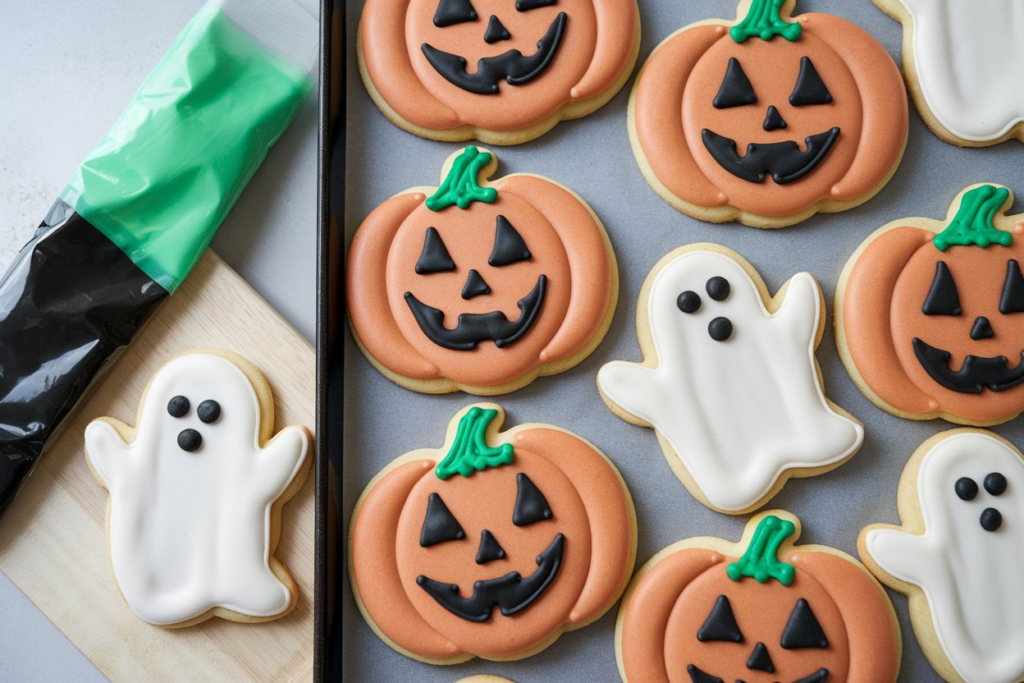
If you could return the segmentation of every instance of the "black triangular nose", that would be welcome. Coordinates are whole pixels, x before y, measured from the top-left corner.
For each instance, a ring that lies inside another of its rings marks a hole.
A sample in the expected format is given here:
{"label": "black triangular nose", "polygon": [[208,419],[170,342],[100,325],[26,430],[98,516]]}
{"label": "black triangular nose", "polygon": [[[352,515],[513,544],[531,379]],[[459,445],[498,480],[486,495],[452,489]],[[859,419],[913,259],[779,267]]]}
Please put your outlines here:
{"label": "black triangular nose", "polygon": [[763,125],[764,131],[772,131],[778,129],[786,128],[787,124],[775,106],[771,105],[768,109]]}
{"label": "black triangular nose", "polygon": [[977,340],[986,339],[994,337],[994,333],[988,319],[982,316],[976,319],[972,328],[970,335],[973,340]]}
{"label": "black triangular nose", "polygon": [[762,642],[758,642],[754,648],[746,664],[747,668],[751,670],[757,670],[770,673],[774,673],[774,666],[769,653],[766,647]]}
{"label": "black triangular nose", "polygon": [[463,289],[461,295],[464,300],[469,300],[479,295],[487,294],[491,291],[487,283],[475,269],[471,269],[468,276]]}
{"label": "black triangular nose", "polygon": [[475,560],[477,564],[485,564],[492,561],[505,558],[506,554],[491,532],[485,529],[481,534],[481,540]]}
{"label": "black triangular nose", "polygon": [[491,44],[512,38],[509,32],[495,15],[491,15],[490,19],[484,35],[484,42]]}

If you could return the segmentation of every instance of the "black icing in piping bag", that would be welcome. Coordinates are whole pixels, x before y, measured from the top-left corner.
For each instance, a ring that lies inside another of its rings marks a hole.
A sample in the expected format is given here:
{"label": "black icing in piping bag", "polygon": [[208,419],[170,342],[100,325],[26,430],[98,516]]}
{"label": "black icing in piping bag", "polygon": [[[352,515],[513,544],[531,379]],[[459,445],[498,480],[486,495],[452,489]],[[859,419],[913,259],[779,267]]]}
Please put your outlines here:
{"label": "black icing in piping bag", "polygon": [[165,299],[177,289],[200,258],[224,217],[313,88],[310,76],[317,56],[318,22],[293,0],[211,0],[190,21],[111,129],[76,172],[33,237],[0,280],[0,518],[5,513],[29,473],[76,404]]}

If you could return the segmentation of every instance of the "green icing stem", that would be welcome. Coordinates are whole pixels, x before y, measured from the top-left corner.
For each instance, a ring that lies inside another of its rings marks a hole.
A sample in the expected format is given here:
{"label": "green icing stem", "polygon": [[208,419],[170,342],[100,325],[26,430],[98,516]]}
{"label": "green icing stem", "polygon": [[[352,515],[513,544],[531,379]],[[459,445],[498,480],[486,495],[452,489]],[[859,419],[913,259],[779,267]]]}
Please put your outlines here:
{"label": "green icing stem", "polygon": [[511,463],[514,455],[513,446],[509,444],[503,444],[498,448],[487,446],[485,435],[488,427],[497,414],[497,410],[472,407],[460,421],[452,448],[434,471],[440,479],[445,480],[455,474],[459,474],[465,477],[489,467],[495,467]]}
{"label": "green icing stem", "polygon": [[173,293],[188,275],[274,142],[281,136],[314,86],[307,75],[266,48],[209,2],[195,15],[141,87],[120,118],[74,174],[60,197],[121,249],[149,277]]}
{"label": "green icing stem", "polygon": [[790,586],[795,579],[795,566],[778,560],[777,553],[781,543],[795,532],[795,525],[790,521],[781,519],[773,514],[761,520],[746,551],[738,561],[727,566],[727,573],[730,579],[737,581],[744,577],[750,577],[762,584],[773,578],[785,586]]}
{"label": "green icing stem", "polygon": [[438,211],[454,205],[466,210],[475,200],[490,204],[496,200],[498,191],[494,188],[484,188],[479,185],[477,179],[481,171],[490,161],[492,157],[490,153],[480,151],[477,147],[469,146],[454,161],[449,172],[436,192],[426,200],[427,209]]}
{"label": "green icing stem", "polygon": [[1011,244],[1013,238],[1012,233],[995,228],[994,218],[1009,197],[1009,192],[1007,188],[990,185],[982,185],[964,194],[959,209],[948,227],[933,238],[933,245],[942,252],[954,245],[966,246],[971,245],[987,247],[994,243],[1007,247]]}
{"label": "green icing stem", "polygon": [[802,27],[799,23],[786,21],[781,18],[780,11],[786,0],[753,0],[749,10],[747,16],[730,30],[730,35],[736,43],[742,43],[749,38],[758,37],[766,41],[777,35],[791,42],[797,40],[802,32]]}

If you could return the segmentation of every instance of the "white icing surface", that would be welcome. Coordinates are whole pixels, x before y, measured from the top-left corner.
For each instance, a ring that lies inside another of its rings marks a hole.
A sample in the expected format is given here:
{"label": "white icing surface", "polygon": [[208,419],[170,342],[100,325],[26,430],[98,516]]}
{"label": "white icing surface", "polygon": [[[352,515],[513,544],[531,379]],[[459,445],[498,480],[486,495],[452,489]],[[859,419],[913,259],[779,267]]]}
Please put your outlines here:
{"label": "white icing surface", "polygon": [[[127,445],[109,423],[94,420],[86,430],[87,457],[109,490],[111,502],[109,524],[110,554],[116,580],[130,607],[139,617],[153,624],[171,624],[194,618],[219,605],[248,616],[274,616],[290,605],[290,593],[269,568],[270,508],[299,471],[309,449],[306,431],[295,427],[285,429],[264,448],[259,447],[260,406],[257,395],[243,372],[229,361],[216,355],[190,354],[175,359],[159,371],[150,384],[140,416],[136,441]],[[203,435],[201,448],[187,453],[177,445],[178,434],[189,427]],[[220,419],[206,425],[197,417],[198,404],[211,398],[221,405]],[[171,397],[186,396],[192,405],[185,416],[175,419],[166,410]]]}
{"label": "white icing surface", "polygon": [[[597,375],[601,393],[627,412],[650,423],[667,440],[707,499],[720,510],[737,511],[752,506],[769,492],[783,470],[816,467],[838,462],[857,449],[864,438],[862,426],[834,412],[827,404],[818,381],[814,358],[814,341],[821,313],[819,291],[811,275],[802,272],[792,278],[783,305],[774,315],[769,314],[753,281],[739,264],[721,253],[691,250],[667,264],[655,278],[648,304],[650,326],[659,364],[655,369],[620,361],[606,364]],[[732,290],[726,301],[716,302],[706,293],[706,282],[715,275],[727,278]],[[709,337],[708,322],[723,315],[733,323],[733,336],[721,343]],[[684,314],[677,306],[677,296],[688,289],[700,294],[702,305],[696,313]]]}
{"label": "white icing surface", "polygon": [[913,19],[913,55],[922,92],[934,117],[954,135],[968,141],[983,142],[997,139],[1024,119],[1024,0],[900,0]]}
{"label": "white icing surface", "polygon": [[[1024,461],[1011,449],[993,437],[979,433],[963,433],[942,440],[925,455],[918,476],[917,486],[925,530],[920,536],[883,528],[870,531],[865,540],[869,554],[888,574],[924,589],[940,644],[959,675],[969,683],[1016,683],[1024,678]],[[1006,492],[997,497],[985,492],[983,478],[993,471],[1003,474],[1009,483]],[[971,477],[980,489],[974,501],[963,501],[955,494],[954,485],[960,477]],[[1002,512],[1003,524],[996,532],[984,531],[979,522],[980,513],[989,506]]]}

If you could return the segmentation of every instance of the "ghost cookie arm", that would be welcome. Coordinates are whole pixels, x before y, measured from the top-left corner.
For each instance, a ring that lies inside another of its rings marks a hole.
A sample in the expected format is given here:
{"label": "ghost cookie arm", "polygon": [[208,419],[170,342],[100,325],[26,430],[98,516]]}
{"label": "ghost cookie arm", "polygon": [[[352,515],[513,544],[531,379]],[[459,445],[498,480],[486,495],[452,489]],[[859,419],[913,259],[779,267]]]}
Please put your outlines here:
{"label": "ghost cookie arm", "polygon": [[90,423],[85,430],[85,448],[88,465],[93,472],[103,483],[105,487],[109,490],[115,485],[120,471],[127,465],[130,454],[130,448],[114,425],[103,419],[97,419]]}
{"label": "ghost cookie arm", "polygon": [[817,344],[819,333],[823,331],[823,296],[817,283],[809,273],[803,272],[795,275],[788,281],[781,292],[782,300],[775,317],[779,322],[787,325],[786,330],[793,340],[809,346],[812,352]]}
{"label": "ghost cookie arm", "polygon": [[601,395],[613,410],[617,408],[635,418],[648,422],[652,419],[652,407],[661,404],[663,397],[658,378],[659,369],[645,366],[635,363],[620,361],[615,361],[605,364],[598,373],[597,382]]}
{"label": "ghost cookie arm", "polygon": [[302,469],[308,456],[310,440],[309,432],[305,427],[286,427],[261,449],[257,453],[255,459],[255,468],[260,484],[260,489],[266,493],[279,495],[284,492]]}
{"label": "ghost cookie arm", "polygon": [[868,531],[864,538],[864,547],[873,562],[883,571],[898,580],[918,586],[921,582],[919,568],[923,566],[934,567],[939,560],[933,546],[925,536],[911,534],[892,528],[876,528]]}

